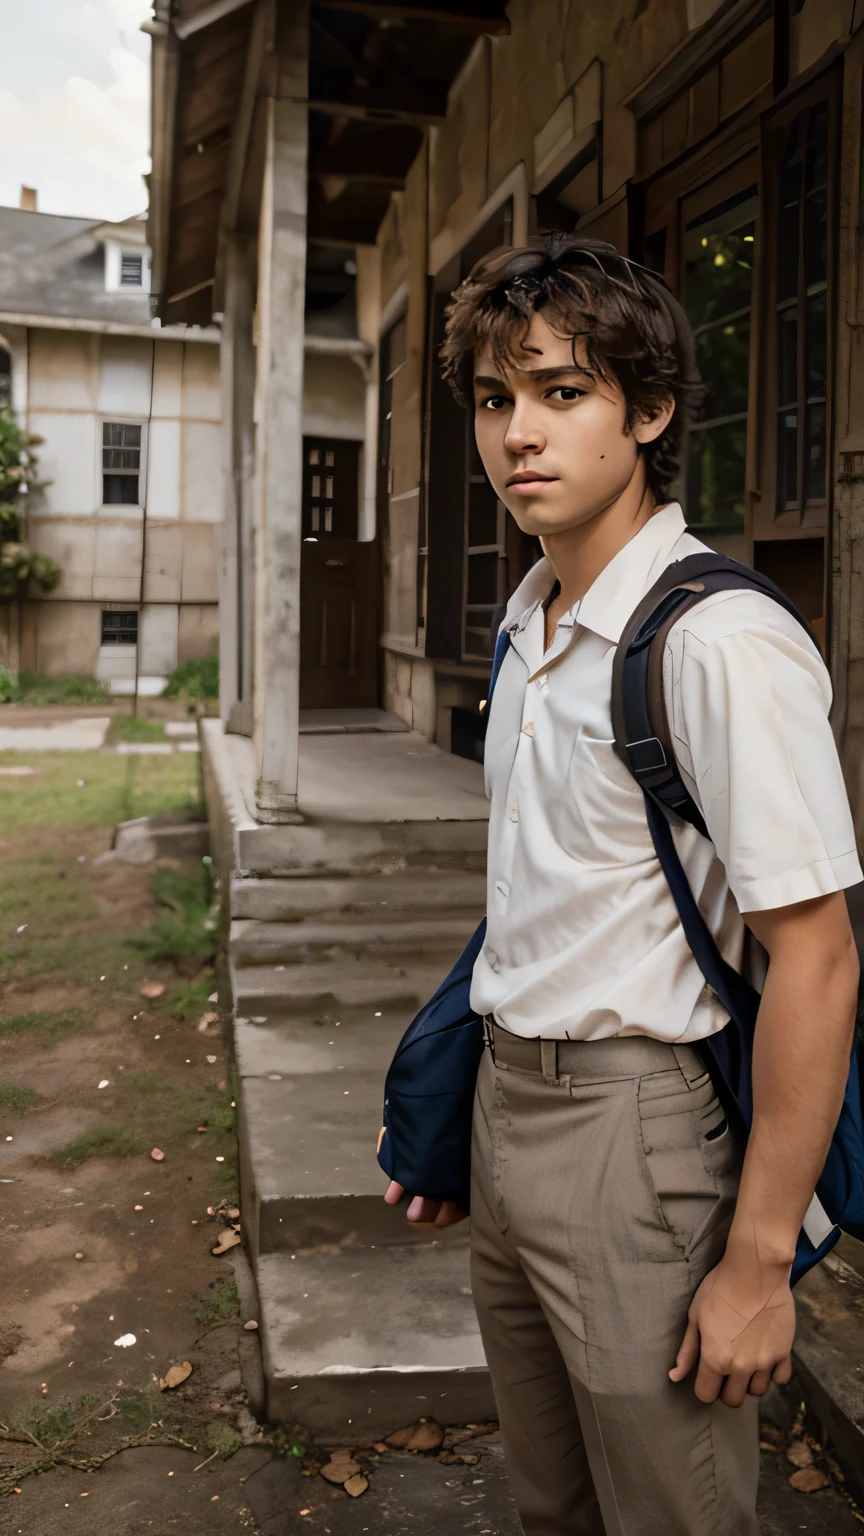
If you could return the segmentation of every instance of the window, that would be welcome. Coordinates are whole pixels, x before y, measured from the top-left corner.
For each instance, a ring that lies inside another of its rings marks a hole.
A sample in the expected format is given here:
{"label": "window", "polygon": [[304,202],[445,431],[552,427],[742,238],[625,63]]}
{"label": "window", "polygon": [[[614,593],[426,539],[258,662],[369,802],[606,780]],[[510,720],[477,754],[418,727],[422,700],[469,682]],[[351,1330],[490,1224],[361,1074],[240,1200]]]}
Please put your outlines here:
{"label": "window", "polygon": [[828,296],[828,103],[823,101],[799,113],[789,128],[779,182],[775,307],[777,362],[777,455],[776,514],[797,511],[826,500]]}
{"label": "window", "polygon": [[138,630],[138,611],[129,611],[103,611],[101,617],[101,645],[136,645]]}
{"label": "window", "polygon": [[331,536],[356,539],[358,528],[358,498],[359,444],[355,442],[304,438],[304,453],[302,529],[304,539],[314,541]]}
{"label": "window", "polygon": [[140,505],[140,480],[142,429],[140,425],[105,422],[103,426],[102,466],[103,470],[103,505]]}
{"label": "window", "polygon": [[144,259],[142,254],[121,253],[120,262],[120,287],[143,287]]}
{"label": "window", "polygon": [[689,525],[716,533],[743,532],[745,515],[745,483],[753,271],[757,232],[758,199],[756,186],[745,189],[686,223],[683,234],[683,302],[694,331],[699,366],[706,393],[702,419],[689,426],[686,469],[686,511]]}

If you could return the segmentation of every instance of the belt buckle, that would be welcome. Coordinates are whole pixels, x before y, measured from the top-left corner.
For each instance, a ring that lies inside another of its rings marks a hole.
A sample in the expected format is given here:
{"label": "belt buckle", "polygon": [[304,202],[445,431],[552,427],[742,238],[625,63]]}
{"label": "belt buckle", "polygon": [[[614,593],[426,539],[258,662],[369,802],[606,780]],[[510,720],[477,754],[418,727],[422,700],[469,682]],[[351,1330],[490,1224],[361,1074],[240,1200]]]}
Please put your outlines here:
{"label": "belt buckle", "polygon": [[492,1057],[493,1065],[495,1062],[494,1031],[492,1017],[487,1015],[483,1017],[483,1032],[484,1046],[488,1048]]}

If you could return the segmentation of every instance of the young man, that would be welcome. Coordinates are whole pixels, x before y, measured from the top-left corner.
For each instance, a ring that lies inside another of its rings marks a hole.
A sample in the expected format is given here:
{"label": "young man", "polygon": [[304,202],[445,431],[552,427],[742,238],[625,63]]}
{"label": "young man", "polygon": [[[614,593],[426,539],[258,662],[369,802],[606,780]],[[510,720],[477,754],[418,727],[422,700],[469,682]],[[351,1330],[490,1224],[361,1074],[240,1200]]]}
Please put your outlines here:
{"label": "young man", "polygon": [[[687,321],[659,283],[606,248],[573,237],[487,257],[454,297],[443,357],[449,379],[474,401],[477,443],[490,482],[523,530],[541,539],[545,554],[511,598],[504,622],[511,635],[489,719],[485,766],[491,799],[487,938],[473,974],[472,1006],[490,1021],[491,1046],[481,1064],[475,1109],[471,1224],[474,1297],[497,1400],[513,1491],[526,1536],[755,1536],[759,1397],[790,1376],[795,1317],[789,1278],[798,1233],[825,1160],[848,1070],[859,971],[843,890],[862,878],[845,791],[828,720],[830,685],[821,656],[796,621],[769,598],[749,592],[716,593],[671,629],[665,656],[664,693],[679,766],[711,835],[676,827],[674,839],[698,903],[727,961],[748,964],[748,929],[769,957],[753,1059],[755,1116],[746,1149],[723,1113],[698,1048],[727,1018],[691,955],[649,835],[642,793],[614,752],[610,708],[613,653],[628,617],[668,563],[704,549],[664,494],[677,473],[682,411],[697,384]],[[408,1219],[446,1225],[461,1213],[416,1197]]]}

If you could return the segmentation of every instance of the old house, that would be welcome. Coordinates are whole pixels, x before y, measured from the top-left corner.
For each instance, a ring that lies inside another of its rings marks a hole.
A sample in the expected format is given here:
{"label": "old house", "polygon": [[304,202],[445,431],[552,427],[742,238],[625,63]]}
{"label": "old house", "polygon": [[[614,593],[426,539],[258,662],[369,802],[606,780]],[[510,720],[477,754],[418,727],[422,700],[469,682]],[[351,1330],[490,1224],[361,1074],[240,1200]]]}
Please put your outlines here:
{"label": "old house", "polygon": [[[397,1236],[374,1203],[379,1187],[355,1126],[374,1140],[385,1041],[373,1024],[350,1061],[370,1067],[359,1122],[334,1122],[332,1155],[304,1177],[290,1169],[302,1130],[288,1127],[286,1103],[300,1088],[298,1045],[316,1008],[407,1007],[429,980],[421,964],[450,957],[482,903],[483,802],[478,757],[494,615],[533,557],[482,475],[468,422],[438,378],[436,355],[449,293],[483,252],[551,227],[589,232],[661,272],[682,299],[696,331],[709,408],[689,432],[680,494],[691,529],[777,579],[820,633],[835,684],[835,725],[859,826],[864,822],[861,538],[864,525],[862,154],[863,0],[460,0],[156,0],[154,34],[153,288],[163,325],[222,323],[228,492],[222,538],[222,726],[208,725],[205,740],[211,809],[232,883],[232,967],[244,1104],[244,1182],[262,1302],[271,1409],[332,1425],[359,1408],[386,1422],[383,1406],[434,1405],[433,1381],[467,1417],[477,1416],[483,1362],[457,1300],[441,1301],[440,1265],[456,1261],[458,1243],[380,1254]],[[356,336],[368,355],[362,449],[348,460],[325,431],[307,432],[303,404],[303,320],[312,251],[349,251],[356,268]],[[304,1277],[329,1310],[312,1338],[293,1324],[290,1246],[344,1240],[366,1234],[351,1261],[359,1290],[382,1287],[413,1337],[407,1363],[396,1326],[334,1310],[340,1259],[304,1259]],[[407,1277],[433,1297],[427,1331],[397,1307]],[[312,721],[300,706],[332,712]]]}
{"label": "old house", "polygon": [[32,207],[0,209],[0,390],[22,424],[44,440],[38,450],[39,476],[48,484],[28,505],[28,544],[60,565],[63,577],[49,596],[26,603],[19,632],[11,636],[10,664],[47,674],[76,673],[102,678],[117,692],[132,692],[137,669],[141,692],[158,692],[179,660],[210,655],[219,634],[214,530],[222,515],[220,401],[218,332],[214,327],[162,326],[150,320],[149,255],[142,217],[118,224],[39,213]]}

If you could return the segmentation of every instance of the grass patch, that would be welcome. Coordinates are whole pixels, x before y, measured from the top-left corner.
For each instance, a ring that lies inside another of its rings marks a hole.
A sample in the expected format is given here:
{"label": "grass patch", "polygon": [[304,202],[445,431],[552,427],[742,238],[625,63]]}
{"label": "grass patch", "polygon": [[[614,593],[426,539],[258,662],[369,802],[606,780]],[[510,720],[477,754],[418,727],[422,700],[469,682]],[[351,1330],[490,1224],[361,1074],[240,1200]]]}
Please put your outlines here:
{"label": "grass patch", "polygon": [[166,739],[164,725],[160,722],[127,715],[112,717],[105,739],[106,745],[128,742],[134,743],[141,742],[162,741]]}
{"label": "grass patch", "polygon": [[170,1009],[173,1016],[179,1019],[186,1019],[198,1016],[214,1007],[209,1002],[209,997],[216,988],[214,967],[206,967],[207,974],[197,977],[178,988],[171,1000]]}
{"label": "grass patch", "polygon": [[50,1154],[50,1161],[59,1169],[63,1171],[74,1169],[93,1157],[130,1157],[141,1150],[141,1144],[131,1131],[126,1128],[111,1126],[100,1126],[86,1132],[65,1147],[57,1149]]}
{"label": "grass patch", "polygon": [[239,1295],[233,1277],[221,1276],[210,1283],[208,1293],[198,1296],[194,1299],[199,1303],[194,1312],[196,1320],[202,1328],[209,1328],[220,1322],[239,1315],[240,1308]]}
{"label": "grass patch", "polygon": [[30,1434],[47,1450],[55,1449],[73,1439],[79,1426],[101,1406],[102,1399],[88,1394],[76,1400],[63,1399],[51,1404],[38,1404],[26,1410],[13,1420],[12,1427],[17,1431]]}
{"label": "grass patch", "polygon": [[194,961],[205,961],[212,958],[218,945],[218,913],[213,909],[214,895],[209,863],[203,861],[193,873],[169,869],[158,869],[152,883],[153,896],[163,909],[146,931],[132,942],[147,960]]}
{"label": "grass patch", "polygon": [[13,1084],[0,1082],[0,1111],[17,1112],[22,1112],[30,1108],[39,1101],[40,1096],[35,1090],[19,1087]]}
{"label": "grass patch", "polygon": [[51,1013],[31,1012],[0,1019],[0,1040],[5,1035],[28,1033],[41,1038],[48,1043],[86,1032],[92,1023],[92,1014],[80,1008],[72,1008]]}
{"label": "grass patch", "polygon": [[[177,753],[155,756],[46,752],[39,755],[40,778],[0,780],[0,817],[4,838],[25,838],[38,828],[60,833],[68,827],[110,827],[121,821],[159,813],[183,812],[199,819],[202,815],[199,766],[195,754]],[[33,765],[33,754],[12,751],[0,753],[2,765]]]}
{"label": "grass patch", "polygon": [[36,705],[69,705],[99,703],[104,704],[110,702],[110,695],[103,683],[90,676],[74,674],[52,677],[47,677],[31,671],[23,670],[18,672],[9,702],[18,702]]}

